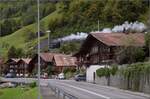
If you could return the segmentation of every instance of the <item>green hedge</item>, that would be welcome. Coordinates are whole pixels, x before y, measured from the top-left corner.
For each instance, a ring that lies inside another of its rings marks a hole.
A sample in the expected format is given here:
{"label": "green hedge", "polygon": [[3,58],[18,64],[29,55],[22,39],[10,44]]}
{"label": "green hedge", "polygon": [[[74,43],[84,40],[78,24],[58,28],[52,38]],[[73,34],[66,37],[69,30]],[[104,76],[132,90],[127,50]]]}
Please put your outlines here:
{"label": "green hedge", "polygon": [[118,69],[119,68],[115,65],[113,65],[113,66],[101,68],[97,70],[96,71],[97,76],[102,77],[102,76],[109,77],[111,75],[115,75]]}

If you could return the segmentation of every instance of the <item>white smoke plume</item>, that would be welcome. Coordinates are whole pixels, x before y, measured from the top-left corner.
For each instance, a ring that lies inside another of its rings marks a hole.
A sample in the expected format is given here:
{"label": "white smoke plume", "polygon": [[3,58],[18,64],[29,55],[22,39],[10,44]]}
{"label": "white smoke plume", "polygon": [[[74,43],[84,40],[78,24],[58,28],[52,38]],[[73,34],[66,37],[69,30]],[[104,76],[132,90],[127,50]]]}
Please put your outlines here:
{"label": "white smoke plume", "polygon": [[89,35],[87,33],[81,32],[79,34],[79,32],[76,34],[72,34],[68,36],[67,36],[57,39],[57,41],[65,41],[78,40],[82,40],[87,39],[85,38]]}
{"label": "white smoke plume", "polygon": [[[120,33],[127,32],[136,32],[140,33],[145,31],[146,29],[146,25],[144,25],[144,23],[136,21],[137,22],[130,22],[130,23],[127,21],[126,21],[121,25],[117,25],[112,28],[113,29],[109,28],[105,28],[101,31],[93,31],[95,32],[92,31],[93,34],[94,32],[97,33],[97,32],[104,33],[112,33],[116,32]],[[65,41],[63,42],[67,41],[78,40],[82,40],[87,39],[85,38],[89,35],[88,34],[83,32],[79,32],[76,34],[71,34],[71,35],[60,38],[59,38],[55,41],[60,41],[58,42]]]}
{"label": "white smoke plume", "polygon": [[146,25],[144,23],[136,21],[137,22],[130,22],[130,23],[127,21],[126,21],[121,25],[117,25],[112,28],[113,29],[109,28],[105,28],[101,31],[98,31],[102,33],[107,33],[120,32],[120,33],[125,32],[136,32],[141,33],[145,31],[146,29]]}

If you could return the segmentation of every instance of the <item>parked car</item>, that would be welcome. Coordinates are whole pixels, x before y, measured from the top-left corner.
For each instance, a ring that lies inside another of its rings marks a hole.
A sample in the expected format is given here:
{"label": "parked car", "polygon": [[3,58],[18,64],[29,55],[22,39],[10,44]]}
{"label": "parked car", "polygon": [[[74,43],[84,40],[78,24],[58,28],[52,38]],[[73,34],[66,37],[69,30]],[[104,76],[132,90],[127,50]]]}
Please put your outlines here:
{"label": "parked car", "polygon": [[5,77],[6,78],[14,78],[15,76],[15,74],[13,73],[7,73]]}
{"label": "parked car", "polygon": [[76,77],[74,79],[77,81],[86,81],[86,75],[84,74],[79,74],[74,76]]}
{"label": "parked car", "polygon": [[41,75],[41,78],[44,79],[48,79],[48,75]]}
{"label": "parked car", "polygon": [[58,76],[58,79],[63,80],[61,79],[65,79],[64,73],[60,73]]}

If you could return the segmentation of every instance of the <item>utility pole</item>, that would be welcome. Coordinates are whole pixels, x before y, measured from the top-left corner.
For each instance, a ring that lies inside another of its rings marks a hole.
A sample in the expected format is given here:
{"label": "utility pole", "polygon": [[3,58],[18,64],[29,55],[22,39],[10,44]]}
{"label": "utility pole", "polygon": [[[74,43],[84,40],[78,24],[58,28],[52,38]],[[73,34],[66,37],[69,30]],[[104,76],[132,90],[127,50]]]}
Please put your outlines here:
{"label": "utility pole", "polygon": [[37,0],[37,11],[38,9],[37,13],[38,11],[37,16],[38,16],[37,18],[37,22],[38,36],[38,99],[40,99],[41,95],[40,88],[40,0]]}
{"label": "utility pole", "polygon": [[99,19],[98,21],[98,32],[99,30]]}
{"label": "utility pole", "polygon": [[48,30],[46,31],[48,34],[48,51],[50,51],[50,32],[52,31]]}

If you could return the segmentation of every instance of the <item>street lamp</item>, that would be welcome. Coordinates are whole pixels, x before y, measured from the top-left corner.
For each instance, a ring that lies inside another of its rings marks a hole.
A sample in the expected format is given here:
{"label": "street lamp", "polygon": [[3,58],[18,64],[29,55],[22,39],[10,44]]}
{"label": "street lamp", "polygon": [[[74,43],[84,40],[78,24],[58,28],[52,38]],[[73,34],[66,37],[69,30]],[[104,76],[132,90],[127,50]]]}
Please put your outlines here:
{"label": "street lamp", "polygon": [[40,0],[37,0],[37,17],[38,15],[37,19],[37,23],[38,35],[38,97],[36,98],[40,99],[41,94],[40,93]]}
{"label": "street lamp", "polygon": [[48,49],[50,52],[50,35],[51,31],[49,30],[45,31],[48,33]]}

